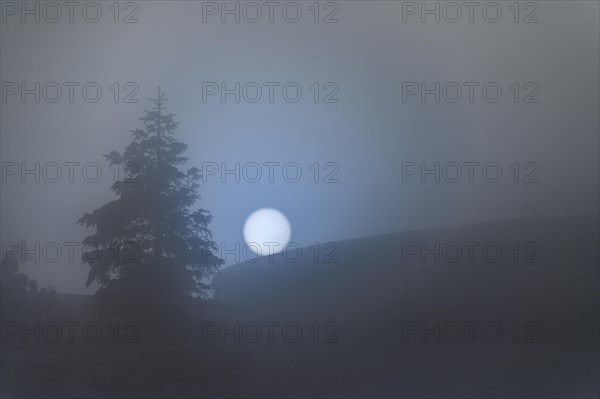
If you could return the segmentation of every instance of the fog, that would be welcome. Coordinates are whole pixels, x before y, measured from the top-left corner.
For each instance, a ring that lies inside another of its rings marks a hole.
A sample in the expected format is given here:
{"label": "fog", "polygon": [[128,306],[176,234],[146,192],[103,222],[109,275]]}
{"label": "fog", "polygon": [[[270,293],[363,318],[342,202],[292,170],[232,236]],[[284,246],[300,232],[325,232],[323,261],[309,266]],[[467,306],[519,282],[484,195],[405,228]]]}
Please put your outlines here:
{"label": "fog", "polygon": [[[469,22],[467,7],[457,23],[448,23],[455,11],[448,9],[437,24],[430,14],[422,24],[420,12],[395,2],[339,2],[336,7],[321,5],[318,24],[308,3],[301,2],[302,16],[297,23],[286,22],[279,6],[274,9],[271,23],[267,7],[258,22],[252,23],[254,10],[240,4],[239,24],[235,14],[225,14],[226,23],[221,23],[221,3],[150,1],[121,6],[118,17],[108,3],[100,3],[103,14],[96,24],[85,21],[82,6],[74,9],[71,23],[67,5],[55,24],[56,10],[28,1],[32,13],[23,15],[22,3],[3,9],[0,40],[2,93],[1,129],[2,191],[2,243],[26,239],[30,246],[79,241],[90,232],[75,223],[81,216],[114,198],[109,189],[116,177],[101,155],[124,148],[159,87],[169,97],[165,107],[181,122],[175,137],[188,144],[189,165],[205,171],[199,204],[215,216],[211,228],[216,242],[229,249],[242,242],[243,221],[256,209],[273,206],[290,219],[293,241],[305,245],[424,228],[528,217],[598,213],[598,107],[598,3],[543,2],[532,18],[538,23],[522,23],[533,9],[522,9],[518,17],[502,2],[502,17],[496,24],[485,21],[479,8],[473,11],[473,22]],[[29,262],[24,269],[44,285],[52,284],[59,292],[83,293],[87,267],[80,264],[78,253],[75,261]],[[483,179],[482,168],[491,162],[487,177],[494,179],[500,165],[502,175],[498,183]],[[62,176],[54,183],[52,161],[62,165]],[[498,102],[490,101],[498,85],[503,90]],[[290,101],[299,85],[303,96],[296,102]],[[469,182],[469,162],[479,162],[473,169],[473,181]],[[261,166],[261,178],[254,182],[256,164]],[[462,177],[455,182],[456,164],[461,166]],[[243,260],[229,254],[226,265]],[[421,174],[421,168],[435,170],[437,161],[439,172]],[[94,19],[95,9],[86,9],[87,19]],[[421,97],[421,82],[431,93]],[[293,184],[299,165],[302,178]],[[229,94],[220,95],[223,81]],[[287,19],[293,19],[293,9],[287,9]],[[98,86],[102,96],[94,102]]]}

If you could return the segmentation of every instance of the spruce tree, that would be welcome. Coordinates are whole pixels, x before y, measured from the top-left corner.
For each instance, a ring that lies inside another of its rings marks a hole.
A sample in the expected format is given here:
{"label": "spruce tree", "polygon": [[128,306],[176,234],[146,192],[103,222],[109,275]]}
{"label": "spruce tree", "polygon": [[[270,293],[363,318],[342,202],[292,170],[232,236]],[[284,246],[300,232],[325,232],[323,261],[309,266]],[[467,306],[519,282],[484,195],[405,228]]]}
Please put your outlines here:
{"label": "spruce tree", "polygon": [[111,188],[117,198],[80,218],[79,223],[88,227],[93,226],[97,232],[85,238],[84,243],[89,250],[83,256],[83,261],[90,266],[86,287],[95,281],[100,285],[95,297],[103,304],[109,303],[135,311],[141,307],[151,312],[157,303],[170,305],[200,296],[205,296],[210,288],[207,281],[224,263],[216,254],[216,247],[209,228],[212,218],[211,213],[203,209],[192,209],[200,198],[199,189],[200,172],[196,167],[183,172],[180,168],[189,160],[182,155],[188,146],[175,138],[174,132],[178,125],[172,113],[165,113],[164,103],[167,99],[159,90],[157,98],[151,99],[155,106],[141,118],[144,128],[132,130],[133,139],[122,154],[114,151],[104,156],[113,167],[126,169],[126,176],[114,183]]}

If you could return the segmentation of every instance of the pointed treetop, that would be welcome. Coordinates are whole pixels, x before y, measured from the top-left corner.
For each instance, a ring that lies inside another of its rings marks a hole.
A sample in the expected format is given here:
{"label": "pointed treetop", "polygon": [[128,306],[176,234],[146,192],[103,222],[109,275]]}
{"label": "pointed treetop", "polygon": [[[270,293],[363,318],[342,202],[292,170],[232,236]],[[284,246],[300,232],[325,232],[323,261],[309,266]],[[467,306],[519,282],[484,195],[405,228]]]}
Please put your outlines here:
{"label": "pointed treetop", "polygon": [[157,110],[159,114],[163,107],[162,106],[164,102],[168,100],[169,99],[165,97],[165,92],[161,92],[160,87],[159,85],[158,90],[158,94],[156,99],[150,98],[148,99],[151,101],[155,103],[156,105],[153,109],[153,110]]}

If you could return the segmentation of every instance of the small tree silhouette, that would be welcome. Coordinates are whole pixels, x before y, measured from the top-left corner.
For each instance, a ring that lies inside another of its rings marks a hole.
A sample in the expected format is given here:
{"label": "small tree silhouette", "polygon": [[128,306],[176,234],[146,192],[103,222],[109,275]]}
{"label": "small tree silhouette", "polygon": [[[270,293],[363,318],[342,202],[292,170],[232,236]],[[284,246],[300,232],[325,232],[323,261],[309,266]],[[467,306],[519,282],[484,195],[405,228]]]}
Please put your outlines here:
{"label": "small tree silhouette", "polygon": [[[3,254],[0,264],[0,318],[13,321],[18,319],[23,320],[29,318],[39,319],[40,317],[53,316],[57,316],[57,302],[56,293],[53,288],[44,288],[40,289],[36,280],[32,280],[24,273],[19,271],[19,262],[16,256]],[[48,294],[50,293],[54,296],[50,302]]]}
{"label": "small tree silhouette", "polygon": [[179,126],[172,113],[164,114],[165,95],[158,90],[158,98],[151,99],[155,106],[141,118],[143,129],[132,130],[133,139],[122,154],[114,151],[105,156],[112,166],[125,169],[127,176],[113,184],[111,188],[118,198],[89,213],[84,214],[79,220],[79,224],[96,227],[96,233],[87,237],[84,242],[91,250],[83,254],[83,261],[90,266],[86,287],[95,281],[100,285],[95,297],[101,301],[105,298],[118,307],[139,305],[152,312],[157,302],[171,304],[180,303],[190,297],[205,296],[210,287],[206,283],[207,279],[219,270],[224,262],[215,255],[216,247],[208,227],[213,217],[204,209],[191,210],[192,206],[200,199],[198,182],[201,176],[198,168],[192,168],[184,172],[178,168],[188,160],[182,154],[187,148],[186,144],[175,139],[173,131]]}

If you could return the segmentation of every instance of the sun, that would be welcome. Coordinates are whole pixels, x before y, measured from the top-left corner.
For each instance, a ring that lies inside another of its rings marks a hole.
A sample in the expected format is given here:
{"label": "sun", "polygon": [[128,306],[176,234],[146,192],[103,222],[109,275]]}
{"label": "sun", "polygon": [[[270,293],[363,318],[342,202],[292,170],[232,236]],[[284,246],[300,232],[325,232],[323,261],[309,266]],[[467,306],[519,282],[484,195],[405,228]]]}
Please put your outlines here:
{"label": "sun", "polygon": [[276,253],[281,252],[290,241],[291,237],[291,226],[285,215],[276,209],[268,208],[262,208],[252,213],[247,219],[244,225],[243,233],[246,244],[256,254],[264,256]]}

